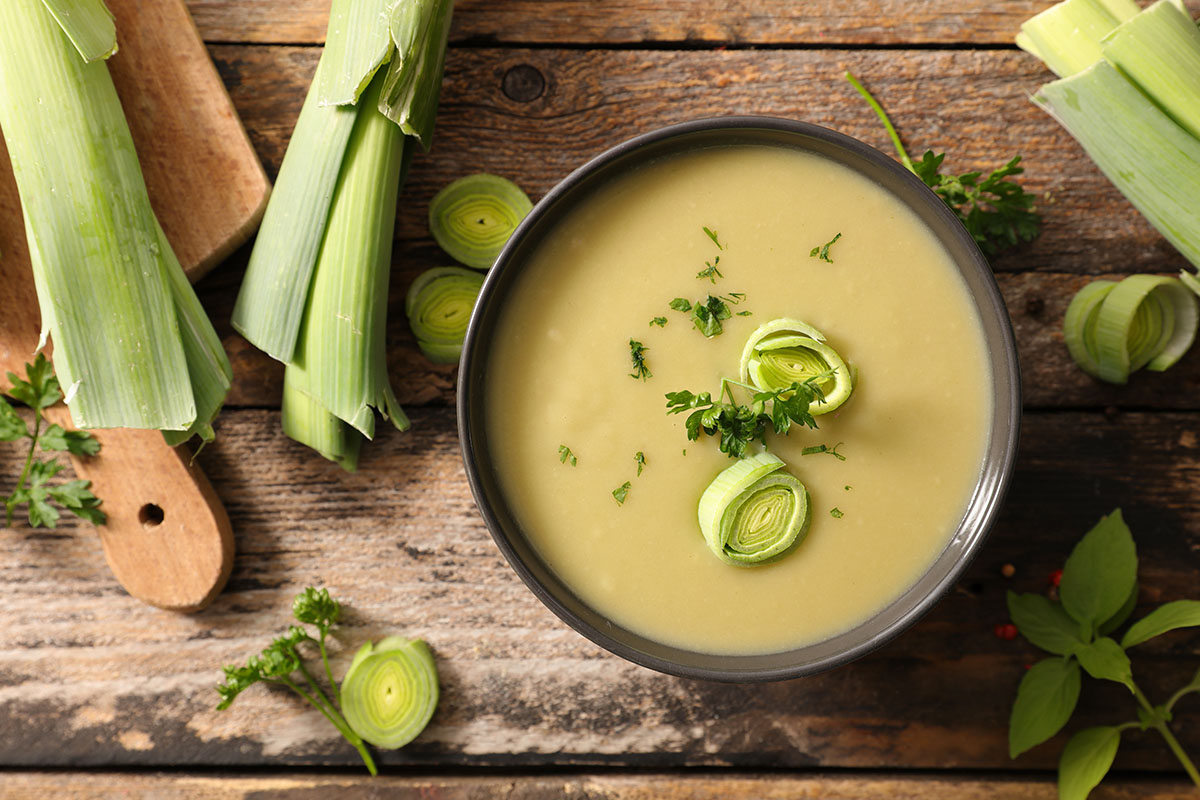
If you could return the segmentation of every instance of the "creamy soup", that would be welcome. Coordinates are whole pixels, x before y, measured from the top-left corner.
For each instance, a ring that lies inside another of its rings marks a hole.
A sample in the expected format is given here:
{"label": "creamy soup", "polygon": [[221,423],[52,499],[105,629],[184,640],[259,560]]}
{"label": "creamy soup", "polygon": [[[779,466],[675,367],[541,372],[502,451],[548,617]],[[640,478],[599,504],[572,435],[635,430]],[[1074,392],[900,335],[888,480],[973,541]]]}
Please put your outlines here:
{"label": "creamy soup", "polygon": [[[750,145],[700,150],[656,161],[599,189],[571,212],[521,268],[487,359],[487,436],[502,490],[518,522],[544,560],[585,602],[617,624],[662,643],[708,653],[753,654],[781,651],[828,638],[869,619],[915,583],[950,541],[979,478],[992,417],[990,359],[966,285],[935,236],[898,199],[870,180],[824,157],[781,147]],[[794,426],[787,436],[768,435],[768,447],[809,490],[813,518],[806,540],[787,557],[765,566],[743,567],[724,564],[708,549],[697,522],[697,500],[716,475],[732,463],[711,437],[688,441],[684,415],[667,415],[664,394],[679,390],[718,393],[722,376],[737,379],[745,339],[759,324],[789,316],[814,325],[859,373],[854,394],[836,413],[817,417],[818,431]],[[721,335],[708,339],[669,301],[745,293]],[[642,342],[649,379],[634,379],[629,339]],[[846,460],[801,451],[817,444],[836,445]],[[718,256],[721,276],[715,284],[695,276]],[[809,253],[838,235],[825,261]],[[576,463],[559,458],[562,445],[570,448]],[[612,492],[629,481],[623,504]],[[716,231],[721,251],[702,228]],[[640,476],[636,453],[645,454]]]}

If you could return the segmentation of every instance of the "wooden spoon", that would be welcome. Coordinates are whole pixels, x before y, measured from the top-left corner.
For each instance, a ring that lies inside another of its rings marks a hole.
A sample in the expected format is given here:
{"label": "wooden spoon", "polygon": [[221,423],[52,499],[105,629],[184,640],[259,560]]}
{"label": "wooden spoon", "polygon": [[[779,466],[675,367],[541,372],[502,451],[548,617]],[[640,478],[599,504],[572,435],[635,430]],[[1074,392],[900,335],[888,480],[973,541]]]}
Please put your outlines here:
{"label": "wooden spoon", "polygon": [[[187,274],[194,281],[248,238],[260,220],[271,187],[182,0],[107,0],[117,20],[119,51],[108,63],[129,122],[153,207]],[[192,612],[205,606],[221,591],[232,569],[234,543],[229,518],[207,479],[192,463],[187,447],[170,449],[157,431],[117,429],[93,431],[103,448],[97,457],[71,458],[78,476],[91,481],[109,521],[97,529],[112,573],[131,595],[161,608]],[[41,328],[18,196],[5,148],[0,140],[0,301],[0,370],[24,375],[24,364],[33,359]],[[62,404],[46,411],[52,422],[71,428],[69,412]]]}

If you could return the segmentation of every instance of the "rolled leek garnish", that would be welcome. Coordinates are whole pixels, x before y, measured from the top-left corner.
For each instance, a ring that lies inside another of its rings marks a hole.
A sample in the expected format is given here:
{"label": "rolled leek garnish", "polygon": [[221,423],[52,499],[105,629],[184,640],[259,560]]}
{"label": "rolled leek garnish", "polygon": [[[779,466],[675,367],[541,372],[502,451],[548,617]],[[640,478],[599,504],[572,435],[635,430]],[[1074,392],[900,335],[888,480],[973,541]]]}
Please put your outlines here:
{"label": "rolled leek garnish", "polygon": [[468,323],[483,282],[481,273],[458,267],[437,267],[425,271],[411,285],[406,296],[406,313],[420,349],[434,363],[455,363],[459,360]]}
{"label": "rolled leek garnish", "polygon": [[429,209],[429,222],[432,235],[445,252],[461,264],[478,269],[489,269],[517,226],[532,209],[531,201],[516,184],[500,176],[480,172],[458,179],[441,190],[432,200]]}
{"label": "rolled leek garnish", "polygon": [[851,370],[837,352],[825,342],[825,337],[821,332],[804,322],[789,318],[779,318],[764,324],[754,331],[747,341],[741,358],[741,377],[762,391],[777,390],[829,372],[832,376],[818,385],[825,398],[816,397],[810,405],[810,414],[817,415],[828,413],[838,408],[849,398],[853,389],[853,376]]}
{"label": "rolled leek garnish", "polygon": [[784,462],[770,453],[763,452],[740,460],[717,476],[701,496],[698,509],[699,526],[709,547],[718,558],[731,565],[754,566],[769,563],[783,557],[801,542],[808,531],[811,515],[807,491],[803,484],[789,473],[781,471]]}
{"label": "rolled leek garnish", "polygon": [[340,693],[340,704],[345,717],[352,730],[373,746],[390,749],[399,748],[411,741],[424,729],[432,717],[439,698],[439,691],[436,666],[431,653],[424,642],[392,635],[373,645],[369,642],[357,652],[342,682]]}
{"label": "rolled leek garnish", "polygon": [[1163,371],[1177,362],[1193,343],[1200,323],[1200,315],[1196,295],[1175,278],[1141,274],[1128,277],[1119,282],[1096,281],[1083,288],[1071,301],[1064,320],[1064,337],[1073,360],[1088,374],[1110,383],[1125,384],[1131,373],[1144,367],[1152,371]]}

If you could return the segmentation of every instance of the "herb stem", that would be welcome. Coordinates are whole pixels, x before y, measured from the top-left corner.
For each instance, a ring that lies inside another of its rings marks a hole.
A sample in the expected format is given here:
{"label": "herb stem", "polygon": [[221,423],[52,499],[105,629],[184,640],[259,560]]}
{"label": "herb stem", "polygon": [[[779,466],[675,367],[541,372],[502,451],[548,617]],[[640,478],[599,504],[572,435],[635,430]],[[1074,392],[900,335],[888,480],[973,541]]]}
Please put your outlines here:
{"label": "herb stem", "polygon": [[1181,698],[1190,693],[1195,692],[1200,692],[1200,682],[1194,682],[1183,687],[1173,694],[1164,706],[1164,710],[1169,714],[1174,706]]}
{"label": "herb stem", "polygon": [[[27,456],[15,490],[13,495],[23,489],[28,478],[34,456],[42,422],[41,410],[35,406],[33,410],[34,414],[34,427]],[[6,503],[6,527],[11,527],[13,521],[14,503]]]}
{"label": "herb stem", "polygon": [[1200,788],[1200,773],[1185,752],[1165,721],[1138,687],[1130,680],[1129,687],[1143,709],[1154,721],[1151,726],[1161,734],[1168,746],[1183,766],[1185,771],[1196,786]]}
{"label": "herb stem", "polygon": [[344,738],[356,748],[369,771],[372,776],[378,775],[376,766],[362,739],[354,732],[336,710],[331,714],[311,695],[300,686],[286,676],[281,676],[277,680],[292,689],[322,713],[330,723],[334,725]]}
{"label": "herb stem", "polygon": [[897,152],[906,168],[915,172],[914,166],[905,149],[896,130],[882,107],[854,75],[847,71],[844,76],[872,108],[886,129]]}
{"label": "herb stem", "polygon": [[326,674],[333,692],[335,695],[339,693],[339,688],[337,683],[333,677],[326,647],[326,630],[323,626],[319,628],[319,639],[318,644],[321,654]]}

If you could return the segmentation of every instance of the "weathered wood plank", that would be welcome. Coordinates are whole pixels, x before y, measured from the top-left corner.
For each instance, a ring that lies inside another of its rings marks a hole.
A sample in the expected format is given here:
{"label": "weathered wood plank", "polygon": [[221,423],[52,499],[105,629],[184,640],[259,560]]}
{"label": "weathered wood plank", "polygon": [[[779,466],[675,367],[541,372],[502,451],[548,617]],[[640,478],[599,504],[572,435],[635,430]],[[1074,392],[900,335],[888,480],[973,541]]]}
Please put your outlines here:
{"label": "weathered wood plank", "polygon": [[[655,42],[690,46],[717,45],[835,45],[956,44],[969,47],[1008,46],[1024,20],[1052,4],[1049,0],[934,0],[915,4],[901,0],[807,0],[803,3],[786,0],[607,0],[599,3],[583,0],[458,0],[451,34],[452,42],[583,44],[598,46]],[[328,16],[329,0],[187,0],[200,30],[207,41],[306,44],[323,42]]]}
{"label": "weathered wood plank", "polygon": [[[239,544],[230,586],[209,610],[185,617],[145,607],[123,594],[103,564],[91,530],[9,530],[0,569],[0,763],[17,766],[356,764],[356,755],[318,715],[287,695],[256,686],[225,712],[214,711],[219,665],[246,659],[286,626],[291,596],[308,583],[325,585],[349,604],[334,672],[345,670],[350,646],[397,631],[428,639],[442,666],[443,700],[430,728],[407,749],[381,756],[385,765],[494,766],[613,765],[654,769],[679,766],[1051,769],[1063,737],[1011,763],[1006,750],[1006,721],[1022,667],[1039,657],[1027,644],[996,638],[992,627],[1006,620],[1004,591],[1042,591],[1074,542],[1101,514],[1121,505],[1141,546],[1142,603],[1195,596],[1195,571],[1200,562],[1200,516],[1192,490],[1200,476],[1196,413],[1041,413],[1026,416],[1018,475],[998,526],[967,578],[927,618],[882,651],[822,676],[763,686],[724,685],[670,678],[623,662],[571,632],[534,599],[503,561],[474,510],[458,456],[451,411],[435,407],[417,411],[409,435],[387,431],[366,450],[360,473],[348,475],[283,437],[274,411],[233,411],[221,416],[217,441],[199,457],[230,512]],[[1151,698],[1162,698],[1196,673],[1200,636],[1180,632],[1137,648],[1134,672]],[[1077,725],[1119,721],[1134,714],[1128,695],[1114,685],[1086,687]],[[1165,748],[1149,734],[1132,733],[1122,745],[1119,769],[1177,770]],[[1200,749],[1200,702],[1188,697],[1177,708],[1179,737],[1193,753]],[[14,474],[16,453],[0,452],[0,474]],[[1001,576],[1006,562],[1017,569],[1012,579]]]}
{"label": "weathered wood plank", "polygon": [[[419,272],[448,260],[427,236],[427,202],[440,187],[463,174],[483,170],[511,176],[536,199],[579,164],[621,140],[663,124],[719,114],[756,113],[797,118],[840,129],[887,151],[890,146],[875,117],[840,75],[848,67],[867,80],[889,106],[908,141],[950,152],[956,169],[990,168],[1021,151],[1029,168],[1025,185],[1044,197],[1045,230],[1037,241],[998,258],[994,264],[1017,330],[1029,407],[1075,407],[1113,404],[1194,409],[1200,396],[1200,359],[1191,356],[1165,376],[1138,375],[1128,388],[1103,387],[1073,368],[1061,340],[1061,320],[1070,296],[1092,277],[1137,271],[1172,272],[1184,267],[1184,260],[1125,202],[1066,135],[1024,97],[1045,75],[1030,59],[1018,53],[797,51],[704,53],[586,52],[559,50],[456,50],[451,53],[434,151],[417,159],[402,197],[389,319],[389,362],[403,404],[450,403],[453,394],[454,368],[432,366],[418,353],[403,315],[403,293]],[[218,46],[211,49],[268,171],[276,172],[317,55],[313,49]],[[203,300],[223,334],[238,374],[231,405],[276,407],[283,370],[230,331],[228,319],[245,264],[244,250],[200,285]],[[516,70],[532,70],[546,81],[542,94],[527,103],[505,95],[505,76]]]}
{"label": "weathered wood plank", "polygon": [[[481,800],[498,797],[517,800],[785,800],[804,798],[837,800],[1052,800],[1058,795],[1051,780],[897,775],[868,776],[810,775],[795,777],[778,775],[684,776],[674,773],[650,773],[633,775],[573,774],[551,777],[445,777],[437,778],[320,776],[164,775],[32,773],[6,773],[0,797],[16,800],[55,797],[64,800],[104,800],[116,796],[132,800],[269,800],[336,797],[351,800],[391,796],[420,797],[429,800]],[[1190,800],[1196,795],[1189,784],[1156,780],[1125,780],[1112,778],[1092,795],[1097,800]]]}

